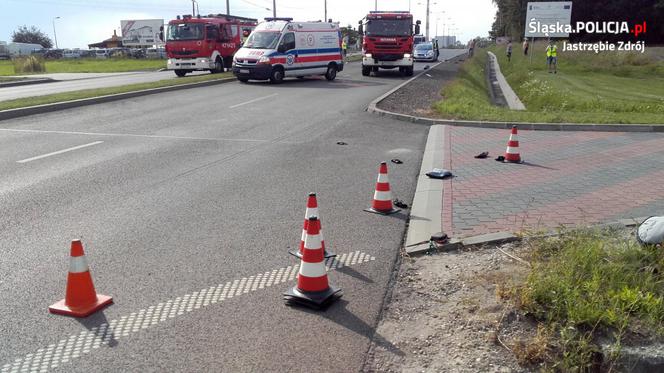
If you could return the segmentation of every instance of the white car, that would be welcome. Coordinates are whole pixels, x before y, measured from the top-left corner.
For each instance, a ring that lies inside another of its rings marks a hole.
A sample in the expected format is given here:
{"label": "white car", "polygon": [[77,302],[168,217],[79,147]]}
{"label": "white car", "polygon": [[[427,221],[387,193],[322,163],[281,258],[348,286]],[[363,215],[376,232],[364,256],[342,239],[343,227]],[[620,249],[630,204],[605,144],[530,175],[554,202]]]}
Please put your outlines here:
{"label": "white car", "polygon": [[98,59],[105,59],[109,57],[109,51],[106,49],[99,49],[95,51],[95,57]]}
{"label": "white car", "polygon": [[63,52],[63,58],[68,59],[76,59],[81,57],[80,51],[76,50],[65,49]]}
{"label": "white car", "polygon": [[422,43],[415,45],[414,52],[413,56],[416,61],[437,61],[439,52],[435,47],[434,49],[434,44],[430,42]]}

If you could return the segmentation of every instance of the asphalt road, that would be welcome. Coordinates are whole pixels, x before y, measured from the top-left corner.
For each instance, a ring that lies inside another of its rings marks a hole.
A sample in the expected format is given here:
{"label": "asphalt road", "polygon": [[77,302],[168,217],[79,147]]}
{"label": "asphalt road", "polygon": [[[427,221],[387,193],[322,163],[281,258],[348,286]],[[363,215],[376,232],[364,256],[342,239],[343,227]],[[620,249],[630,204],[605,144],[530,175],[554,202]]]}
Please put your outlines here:
{"label": "asphalt road", "polygon": [[[393,196],[411,201],[428,128],[424,126],[390,120],[364,112],[369,101],[406,79],[390,71],[377,77],[361,77],[359,63],[351,63],[334,83],[319,79],[293,80],[280,85],[235,83],[163,94],[0,122],[0,224],[2,252],[0,259],[0,372],[39,370],[66,372],[114,371],[248,371],[339,372],[358,371],[362,366],[404,233],[407,212],[386,217],[363,212],[370,204],[380,161],[399,157],[404,164],[389,163]],[[307,192],[317,191],[326,245],[348,265],[329,272],[330,282],[342,288],[345,296],[323,313],[285,306],[280,294],[293,284],[297,261],[286,252],[299,244]],[[70,239],[82,238],[98,293],[112,295],[116,304],[83,320],[48,314],[46,307],[64,297]]]}

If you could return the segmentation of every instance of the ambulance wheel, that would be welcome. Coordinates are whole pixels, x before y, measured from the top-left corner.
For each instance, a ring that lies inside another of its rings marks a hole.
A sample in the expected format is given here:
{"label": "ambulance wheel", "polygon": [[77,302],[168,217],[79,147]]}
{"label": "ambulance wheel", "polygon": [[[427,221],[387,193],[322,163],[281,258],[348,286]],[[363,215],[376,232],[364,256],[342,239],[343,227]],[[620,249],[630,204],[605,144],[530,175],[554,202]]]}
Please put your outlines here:
{"label": "ambulance wheel", "polygon": [[175,74],[179,77],[184,77],[186,75],[187,71],[185,70],[174,70]]}
{"label": "ambulance wheel", "polygon": [[365,76],[369,76],[371,72],[371,67],[369,66],[362,66],[362,75]]}
{"label": "ambulance wheel", "polygon": [[269,78],[271,83],[278,84],[282,82],[284,78],[284,73],[283,68],[279,67],[275,67],[272,71],[270,78]]}
{"label": "ambulance wheel", "polygon": [[337,70],[336,65],[334,64],[329,64],[327,70],[325,77],[328,81],[332,81],[336,78]]}

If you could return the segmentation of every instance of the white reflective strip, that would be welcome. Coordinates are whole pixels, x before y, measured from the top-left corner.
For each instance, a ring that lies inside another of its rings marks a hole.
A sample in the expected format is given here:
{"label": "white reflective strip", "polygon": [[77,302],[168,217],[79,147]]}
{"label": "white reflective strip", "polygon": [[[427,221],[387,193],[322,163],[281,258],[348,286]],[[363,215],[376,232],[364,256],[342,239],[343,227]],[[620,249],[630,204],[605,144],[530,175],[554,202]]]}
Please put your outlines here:
{"label": "white reflective strip", "polygon": [[374,200],[385,201],[390,201],[392,200],[391,195],[391,191],[384,192],[382,191],[375,191],[374,198]]}
{"label": "white reflective strip", "polygon": [[307,277],[317,278],[326,275],[326,268],[324,262],[314,263],[309,263],[302,261],[300,266],[299,273],[300,274]]}
{"label": "white reflective strip", "polygon": [[304,229],[302,230],[301,241],[304,241],[306,236],[306,230]]}
{"label": "white reflective strip", "polygon": [[321,243],[321,239],[319,235],[307,235],[305,239],[305,243],[304,247],[308,249],[320,249],[322,248]]}
{"label": "white reflective strip", "polygon": [[85,256],[81,256],[77,257],[71,257],[70,260],[70,265],[69,272],[72,273],[80,273],[88,271],[88,265]]}
{"label": "white reflective strip", "polygon": [[510,141],[518,141],[518,135],[511,135],[510,137]]}
{"label": "white reflective strip", "polygon": [[318,214],[318,208],[307,208],[305,214],[305,220],[312,216],[315,216],[319,218],[321,217]]}
{"label": "white reflective strip", "polygon": [[389,183],[389,181],[388,174],[385,174],[379,173],[377,180],[377,182],[382,183]]}
{"label": "white reflective strip", "polygon": [[518,148],[508,147],[507,146],[506,153],[511,154],[518,154],[519,152],[518,153]]}

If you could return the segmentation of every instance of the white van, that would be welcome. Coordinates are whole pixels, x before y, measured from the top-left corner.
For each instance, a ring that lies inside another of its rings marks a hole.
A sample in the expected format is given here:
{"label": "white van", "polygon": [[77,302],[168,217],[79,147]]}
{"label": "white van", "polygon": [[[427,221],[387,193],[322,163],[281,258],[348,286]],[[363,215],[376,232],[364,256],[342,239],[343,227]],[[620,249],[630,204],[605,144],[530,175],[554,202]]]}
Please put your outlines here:
{"label": "white van", "polygon": [[65,49],[63,52],[63,58],[68,59],[76,59],[81,58],[81,55],[79,50],[77,50]]}
{"label": "white van", "polygon": [[287,76],[301,77],[309,75],[323,75],[328,80],[334,80],[338,71],[342,71],[344,66],[341,48],[341,34],[338,24],[325,22],[293,22],[291,18],[265,18],[265,22],[261,22],[253,31],[241,48],[236,53],[233,60],[233,72],[239,81],[246,82],[250,79],[263,80],[269,80],[274,83],[279,83]]}
{"label": "white van", "polygon": [[95,57],[98,59],[105,59],[109,57],[109,50],[105,49],[97,49],[95,52]]}

